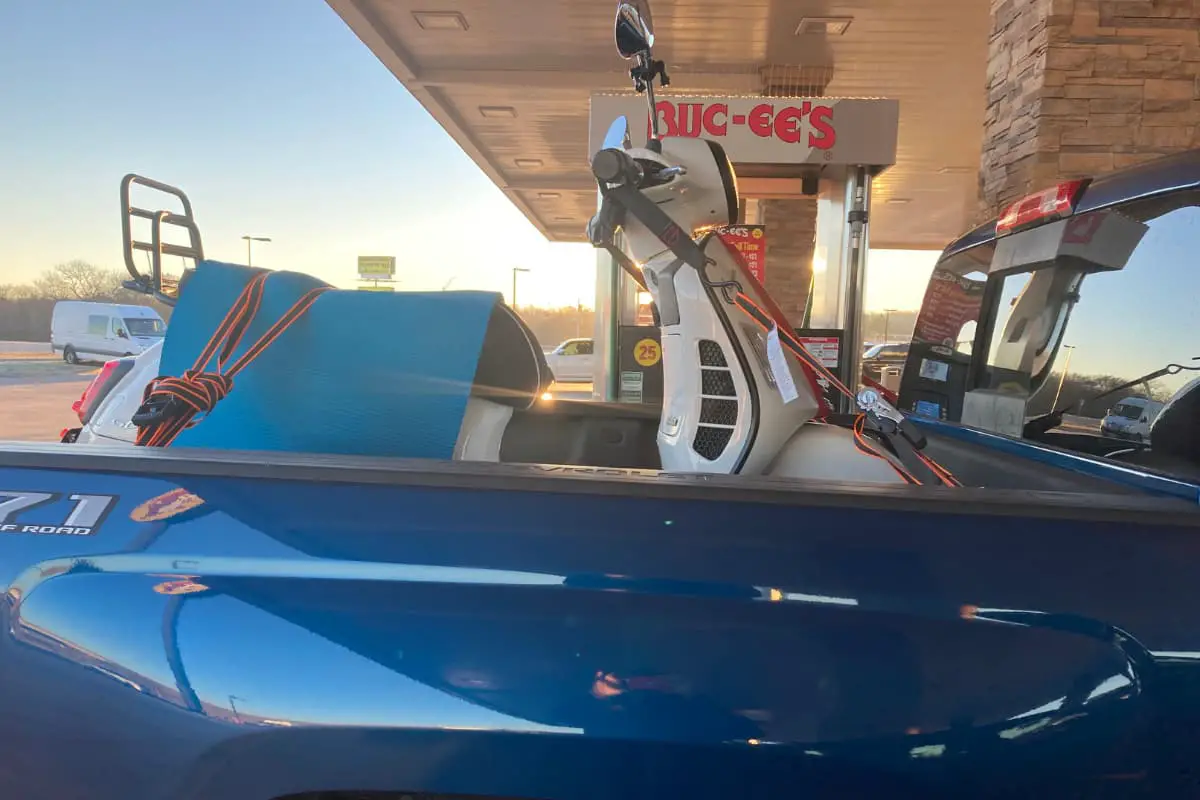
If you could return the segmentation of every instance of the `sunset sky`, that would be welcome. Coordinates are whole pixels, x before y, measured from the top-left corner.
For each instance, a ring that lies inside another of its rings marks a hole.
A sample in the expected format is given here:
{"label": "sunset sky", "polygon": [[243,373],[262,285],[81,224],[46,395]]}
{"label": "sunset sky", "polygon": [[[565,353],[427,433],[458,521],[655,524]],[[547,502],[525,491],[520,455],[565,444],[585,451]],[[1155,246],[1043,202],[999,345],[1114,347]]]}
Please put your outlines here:
{"label": "sunset sky", "polygon": [[[255,246],[255,265],[308,272],[338,286],[353,286],[359,254],[395,254],[401,289],[480,288],[509,292],[514,265],[532,270],[521,278],[520,302],[542,305],[592,304],[596,253],[584,244],[551,244],[534,228],[324,3],[289,0],[209,0],[191,4],[127,0],[117,3],[40,0],[6,4],[0,37],[0,283],[24,283],[52,264],[77,258],[113,268],[121,267],[118,188],[122,175],[135,172],[183,187],[192,199],[209,258],[245,262],[243,235],[269,236],[273,241]],[[935,254],[875,252],[867,287],[867,307],[916,308]]]}

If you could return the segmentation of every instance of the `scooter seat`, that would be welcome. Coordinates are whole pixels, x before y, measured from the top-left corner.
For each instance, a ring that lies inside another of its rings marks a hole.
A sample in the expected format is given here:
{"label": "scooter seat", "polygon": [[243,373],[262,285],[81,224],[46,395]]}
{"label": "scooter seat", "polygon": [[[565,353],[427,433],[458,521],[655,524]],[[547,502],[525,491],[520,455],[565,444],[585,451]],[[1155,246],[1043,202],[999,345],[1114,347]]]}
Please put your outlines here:
{"label": "scooter seat", "polygon": [[[469,291],[384,293],[334,289],[327,292],[234,380],[234,388],[197,424],[179,435],[172,446],[183,447],[446,459],[454,457],[472,396],[511,408],[531,405],[550,382],[550,372],[533,336],[497,293]],[[162,375],[181,376],[195,361],[255,270],[243,266],[206,261],[191,276],[168,325],[161,362]],[[247,349],[308,290],[329,285],[311,276],[292,272],[273,272],[266,282],[261,305],[233,358]]]}

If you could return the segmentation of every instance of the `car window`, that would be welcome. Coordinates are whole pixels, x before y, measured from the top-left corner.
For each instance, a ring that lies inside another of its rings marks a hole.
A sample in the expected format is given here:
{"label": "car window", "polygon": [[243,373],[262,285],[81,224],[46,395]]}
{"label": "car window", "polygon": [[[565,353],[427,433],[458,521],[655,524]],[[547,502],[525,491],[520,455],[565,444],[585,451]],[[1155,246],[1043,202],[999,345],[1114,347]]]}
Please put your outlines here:
{"label": "car window", "polygon": [[580,341],[577,346],[577,355],[593,355],[593,341]]}
{"label": "car window", "polygon": [[109,329],[109,317],[102,315],[88,315],[88,322],[87,331],[89,335],[102,336],[106,336]]}
{"label": "car window", "polygon": [[1018,306],[1034,278],[1030,271],[1001,276],[998,292],[999,296],[995,303],[995,322],[988,352],[988,388],[1002,390],[1011,389],[1019,391],[1029,389],[1029,383],[1021,368],[1025,345],[1024,339],[1029,320],[1018,312]]}
{"label": "car window", "polygon": [[559,353],[560,355],[569,356],[577,355],[578,342],[574,341],[564,343],[560,348]]}
{"label": "car window", "polygon": [[126,329],[122,321],[118,318],[111,318],[111,333],[115,336],[121,336]]}
{"label": "car window", "polygon": [[155,336],[162,337],[165,333],[165,325],[162,320],[155,318],[127,318],[124,320],[127,331],[134,336]]}
{"label": "car window", "polygon": [[[1085,425],[1097,424],[1117,399],[1137,394],[1152,401],[1165,401],[1200,373],[1184,369],[1173,375],[1162,375],[1131,385],[1126,393],[1089,399],[1158,370],[1171,363],[1194,367],[1200,364],[1192,359],[1200,355],[1200,336],[1194,323],[1196,299],[1200,294],[1200,208],[1194,204],[1200,197],[1178,194],[1172,207],[1154,209],[1148,218],[1139,217],[1148,227],[1122,270],[1090,273],[1078,283],[1078,299],[1062,325],[1061,348],[1046,386],[1049,390],[1061,382],[1059,406],[1068,406]],[[1054,392],[1045,391],[1031,403],[1030,414],[1048,412]]]}
{"label": "car window", "polygon": [[1129,419],[1137,419],[1141,417],[1144,406],[1140,404],[1123,403],[1119,403],[1111,409],[1111,414]]}

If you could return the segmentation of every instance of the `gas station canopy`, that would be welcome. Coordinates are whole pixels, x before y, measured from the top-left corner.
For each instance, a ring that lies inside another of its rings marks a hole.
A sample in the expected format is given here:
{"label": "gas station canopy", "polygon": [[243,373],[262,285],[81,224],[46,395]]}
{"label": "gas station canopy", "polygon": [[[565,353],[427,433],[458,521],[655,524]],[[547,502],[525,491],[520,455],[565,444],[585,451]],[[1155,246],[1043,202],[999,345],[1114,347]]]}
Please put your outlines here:
{"label": "gas station canopy", "polygon": [[[989,5],[965,0],[746,0],[651,0],[657,57],[665,59],[672,82],[659,99],[685,94],[874,97],[899,100],[898,162],[875,181],[872,220],[872,248],[940,249],[973,221],[985,99],[984,84]],[[327,0],[333,9],[532,222],[552,241],[580,242],[596,204],[596,188],[589,171],[589,101],[594,92],[629,92],[628,66],[612,52],[612,24],[616,0],[524,0],[520,3],[498,3],[493,0]],[[757,188],[758,195],[791,196],[777,183]],[[755,193],[754,177],[747,176],[742,189]]]}

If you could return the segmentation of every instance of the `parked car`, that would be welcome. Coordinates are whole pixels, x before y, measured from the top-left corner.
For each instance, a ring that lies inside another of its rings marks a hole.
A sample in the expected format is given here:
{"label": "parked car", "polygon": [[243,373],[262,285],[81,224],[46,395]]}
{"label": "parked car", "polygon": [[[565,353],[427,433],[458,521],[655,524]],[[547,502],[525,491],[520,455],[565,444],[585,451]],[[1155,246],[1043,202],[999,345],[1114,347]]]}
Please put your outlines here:
{"label": "parked car", "polygon": [[594,341],[590,338],[577,338],[564,341],[547,355],[546,360],[557,382],[589,382],[593,380],[595,364]]}
{"label": "parked car", "polygon": [[139,355],[107,361],[72,407],[80,421],[82,427],[63,430],[59,436],[64,443],[97,444],[134,444],[137,431],[131,419],[142,401],[143,388],[158,374],[162,344],[161,340]]}
{"label": "parked car", "polygon": [[862,372],[873,379],[878,380],[885,369],[889,367],[903,367],[908,355],[909,343],[900,343],[888,344],[884,343],[871,346],[864,352],[862,362]]}
{"label": "parked car", "polygon": [[158,312],[148,306],[80,301],[58,301],[53,310],[51,324],[51,347],[54,352],[61,352],[66,362],[101,361],[109,358],[138,355],[161,340],[167,327]]}
{"label": "parked car", "polygon": [[1148,442],[1151,427],[1158,414],[1163,408],[1165,404],[1140,396],[1132,396],[1123,399],[1112,407],[1101,420],[1100,428],[1102,435],[1141,442]]}

